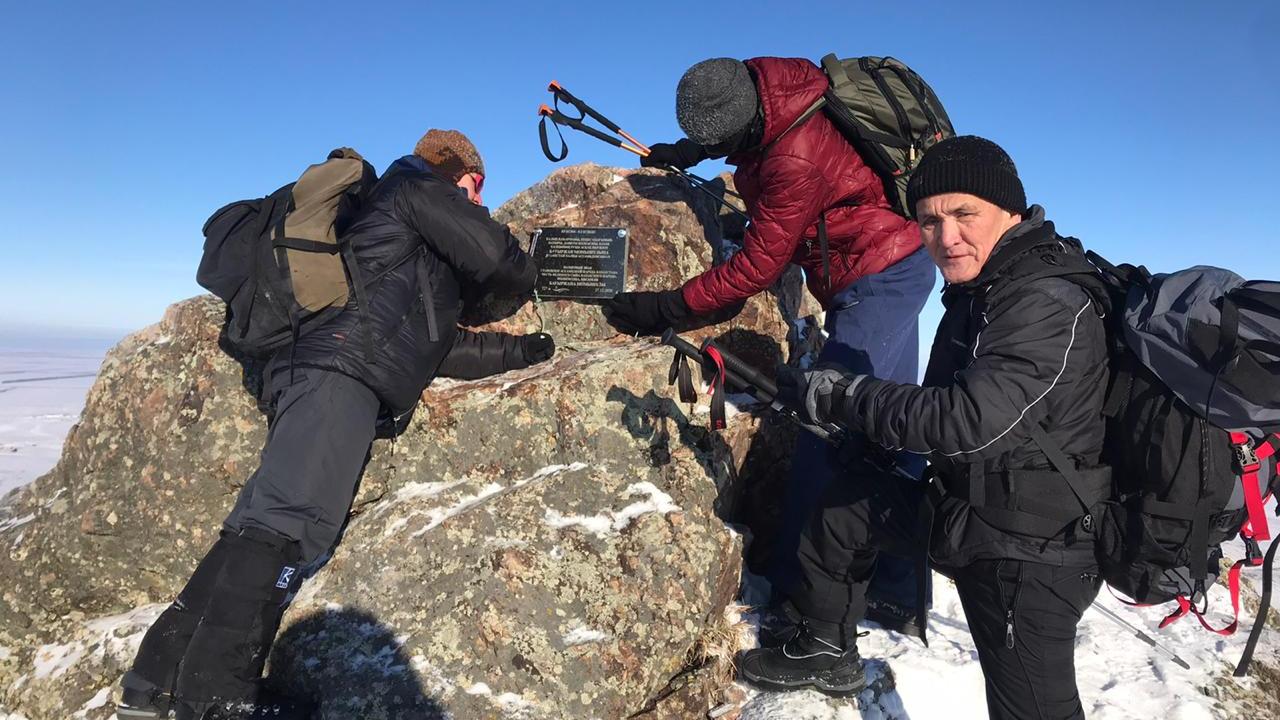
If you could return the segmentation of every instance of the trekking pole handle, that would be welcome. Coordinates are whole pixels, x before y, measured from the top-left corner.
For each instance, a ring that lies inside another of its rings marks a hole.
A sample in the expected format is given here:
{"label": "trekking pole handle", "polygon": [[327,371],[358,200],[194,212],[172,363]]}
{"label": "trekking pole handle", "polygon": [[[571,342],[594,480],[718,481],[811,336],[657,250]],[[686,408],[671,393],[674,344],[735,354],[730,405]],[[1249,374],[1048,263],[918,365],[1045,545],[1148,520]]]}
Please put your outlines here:
{"label": "trekking pole handle", "polygon": [[549,84],[547,89],[561,99],[571,104],[584,115],[591,117],[611,131],[633,144],[633,148],[626,148],[643,157],[649,154],[649,148],[608,118],[575,96],[553,79]]}
{"label": "trekking pole handle", "polygon": [[719,352],[724,361],[726,369],[741,377],[748,383],[759,388],[772,399],[777,397],[777,387],[775,382],[756,369],[750,366],[718,346],[713,339],[709,338],[702,343],[701,354],[706,354],[707,349],[714,349]]}
{"label": "trekking pole handle", "polygon": [[669,328],[664,331],[661,340],[662,343],[674,348],[691,359],[702,361],[702,356],[701,351],[695,346],[677,334],[674,328]]}
{"label": "trekking pole handle", "polygon": [[662,342],[701,365],[706,361],[705,349],[711,347],[718,351],[724,362],[726,380],[729,384],[746,393],[798,424],[801,428],[826,441],[838,444],[843,441],[844,434],[841,428],[815,425],[802,421],[793,410],[777,400],[775,383],[753,368],[715,344],[713,340],[708,339],[700,349],[678,335],[675,330],[669,328],[663,333]]}
{"label": "trekking pole handle", "polygon": [[556,124],[580,131],[602,141],[641,156],[648,154],[616,137],[607,134],[576,119],[565,115],[561,112],[544,104],[539,107],[538,114],[550,120]]}
{"label": "trekking pole handle", "polygon": [[572,94],[555,80],[548,84],[548,90],[560,98],[572,104],[575,108],[599,122],[614,133],[623,134],[619,126]]}
{"label": "trekking pole handle", "polygon": [[784,410],[802,427],[820,438],[834,442],[840,442],[847,431],[837,425],[829,423],[816,425],[801,420],[796,411],[777,400],[778,391],[777,386],[773,379],[719,347],[713,339],[709,338],[703,342],[703,353],[709,348],[714,348],[721,356],[728,372],[744,381],[748,386],[758,388],[767,398],[754,395],[759,399],[768,402],[777,409]]}
{"label": "trekking pole handle", "polygon": [[[726,384],[746,393],[758,401],[766,404],[781,412],[786,412],[786,408],[776,401],[775,397],[759,384],[754,384],[740,374],[729,368],[729,360],[725,357],[725,378]],[[664,333],[663,339],[664,343],[674,348],[683,355],[696,362],[701,367],[705,367],[709,359],[704,352],[675,333],[671,328]]]}

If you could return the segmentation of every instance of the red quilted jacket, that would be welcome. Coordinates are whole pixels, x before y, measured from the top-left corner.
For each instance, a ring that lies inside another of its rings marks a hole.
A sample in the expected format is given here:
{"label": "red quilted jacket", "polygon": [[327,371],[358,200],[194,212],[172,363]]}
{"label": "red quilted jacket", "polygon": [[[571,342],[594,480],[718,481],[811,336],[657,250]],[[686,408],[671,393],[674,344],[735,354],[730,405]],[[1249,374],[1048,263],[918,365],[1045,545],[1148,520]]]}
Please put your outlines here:
{"label": "red quilted jacket", "polygon": [[[921,247],[917,225],[890,210],[882,183],[821,111],[794,128],[787,130],[828,88],[828,78],[816,64],[799,58],[758,58],[746,61],[755,78],[765,117],[762,150],[732,154],[727,162],[738,167],[734,176],[737,189],[744,197],[751,220],[742,249],[725,262],[685,282],[681,293],[694,314],[708,314],[768,289],[793,261],[806,270],[810,291],[827,308],[836,294],[860,278],[883,270]],[[825,213],[829,241],[830,283],[823,276],[822,252],[816,235],[819,213]]]}

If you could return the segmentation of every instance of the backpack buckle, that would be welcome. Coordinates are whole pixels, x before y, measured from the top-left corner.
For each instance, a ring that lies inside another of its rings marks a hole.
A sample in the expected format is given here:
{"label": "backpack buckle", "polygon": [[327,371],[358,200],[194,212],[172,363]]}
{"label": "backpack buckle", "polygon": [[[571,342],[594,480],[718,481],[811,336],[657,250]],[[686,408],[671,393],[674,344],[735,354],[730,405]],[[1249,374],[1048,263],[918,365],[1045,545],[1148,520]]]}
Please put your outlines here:
{"label": "backpack buckle", "polygon": [[1252,566],[1256,566],[1261,564],[1264,556],[1261,550],[1259,543],[1252,537],[1242,537],[1246,551],[1245,561]]}
{"label": "backpack buckle", "polygon": [[1094,533],[1095,525],[1094,518],[1092,513],[1086,513],[1080,520],[1081,528],[1087,533],[1091,535]]}
{"label": "backpack buckle", "polygon": [[1254,448],[1247,441],[1233,445],[1233,449],[1235,453],[1235,458],[1239,468],[1243,472],[1250,472],[1257,471],[1261,466],[1259,458]]}

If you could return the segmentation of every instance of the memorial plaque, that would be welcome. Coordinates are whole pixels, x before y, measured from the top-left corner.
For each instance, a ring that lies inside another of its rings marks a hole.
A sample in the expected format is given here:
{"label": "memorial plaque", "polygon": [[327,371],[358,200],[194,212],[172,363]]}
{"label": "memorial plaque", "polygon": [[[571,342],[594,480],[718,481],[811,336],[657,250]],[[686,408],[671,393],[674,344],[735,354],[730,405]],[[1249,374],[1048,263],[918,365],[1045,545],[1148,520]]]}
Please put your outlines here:
{"label": "memorial plaque", "polygon": [[538,228],[533,233],[531,254],[540,270],[535,290],[539,299],[608,299],[623,291],[625,284],[628,247],[628,230],[620,228],[569,227],[565,228]]}

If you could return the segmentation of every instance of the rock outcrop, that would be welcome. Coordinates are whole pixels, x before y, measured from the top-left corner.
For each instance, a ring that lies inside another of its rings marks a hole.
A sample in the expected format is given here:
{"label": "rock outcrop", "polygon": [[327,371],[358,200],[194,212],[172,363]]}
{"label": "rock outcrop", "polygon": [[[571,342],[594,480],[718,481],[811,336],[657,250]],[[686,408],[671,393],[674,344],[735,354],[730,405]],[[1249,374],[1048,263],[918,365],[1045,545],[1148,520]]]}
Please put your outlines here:
{"label": "rock outcrop", "polygon": [[[557,718],[622,717],[657,706],[713,706],[716,672],[695,672],[737,591],[743,543],[724,523],[744,482],[743,458],[781,451],[786,433],[749,412],[734,412],[724,433],[706,431],[706,406],[679,405],[666,383],[671,351],[651,340],[620,338],[601,320],[598,306],[564,302],[511,305],[490,298],[472,320],[525,333],[545,323],[563,348],[553,362],[474,382],[439,381],[429,388],[408,430],[394,442],[376,442],[342,544],[291,605],[270,663],[272,681],[320,700],[328,717],[376,718],[483,717]],[[180,302],[156,325],[128,338],[109,354],[56,468],[0,504],[0,708],[31,720],[110,717],[113,689],[145,630],[216,537],[218,525],[255,462],[267,428],[250,392],[256,379],[216,346],[222,306],[210,296]],[[708,238],[719,226],[686,186],[660,175],[583,166],[557,172],[498,211],[498,216],[530,226],[575,223],[630,227],[633,287],[673,287],[711,262]],[[766,368],[786,354],[778,342],[794,327],[799,295],[757,296],[734,321],[696,331],[716,335]]]}

